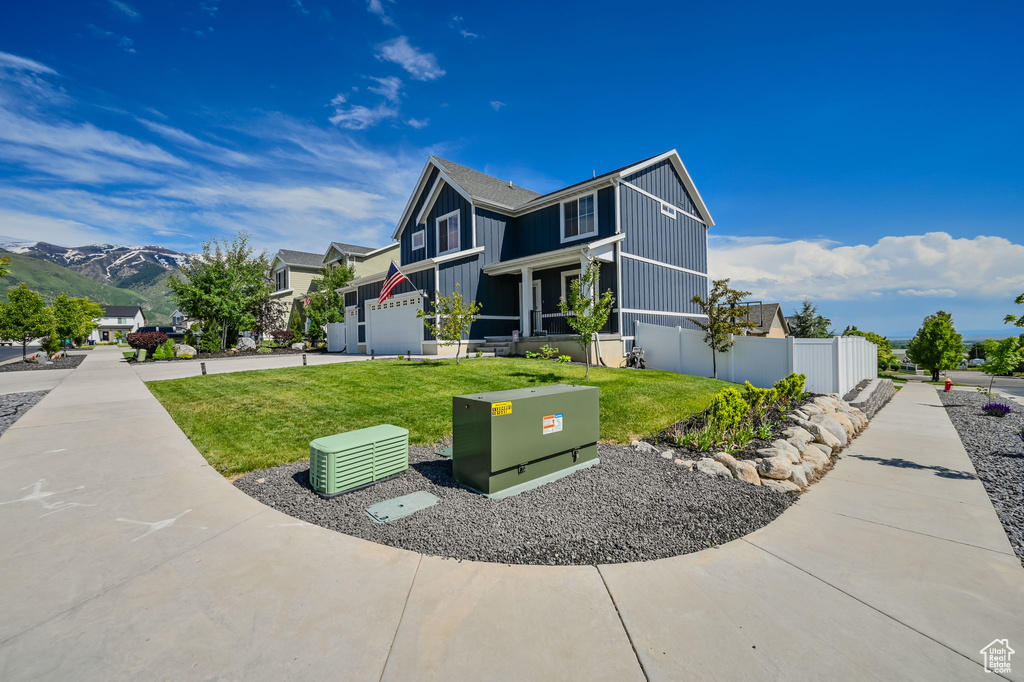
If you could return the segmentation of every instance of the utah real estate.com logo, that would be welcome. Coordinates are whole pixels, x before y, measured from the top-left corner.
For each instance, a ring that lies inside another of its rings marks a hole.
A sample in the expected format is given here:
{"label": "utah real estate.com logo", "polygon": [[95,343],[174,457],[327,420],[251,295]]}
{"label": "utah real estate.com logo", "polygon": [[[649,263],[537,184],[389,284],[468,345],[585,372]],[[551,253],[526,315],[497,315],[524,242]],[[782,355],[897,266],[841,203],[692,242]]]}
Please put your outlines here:
{"label": "utah real estate.com logo", "polygon": [[995,639],[980,651],[983,657],[985,672],[988,673],[1007,674],[1011,672],[1011,665],[1010,658],[1016,652],[1008,645],[1008,639]]}

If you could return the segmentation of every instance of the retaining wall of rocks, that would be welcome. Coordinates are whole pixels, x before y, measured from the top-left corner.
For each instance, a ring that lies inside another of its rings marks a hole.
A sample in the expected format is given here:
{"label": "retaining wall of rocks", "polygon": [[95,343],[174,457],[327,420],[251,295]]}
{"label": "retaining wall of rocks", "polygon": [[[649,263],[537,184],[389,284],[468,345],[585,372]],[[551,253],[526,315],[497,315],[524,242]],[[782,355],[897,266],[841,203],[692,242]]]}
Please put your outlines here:
{"label": "retaining wall of rocks", "polygon": [[896,390],[892,380],[876,378],[870,381],[867,386],[863,389],[850,401],[850,405],[861,410],[871,419],[895,394]]}

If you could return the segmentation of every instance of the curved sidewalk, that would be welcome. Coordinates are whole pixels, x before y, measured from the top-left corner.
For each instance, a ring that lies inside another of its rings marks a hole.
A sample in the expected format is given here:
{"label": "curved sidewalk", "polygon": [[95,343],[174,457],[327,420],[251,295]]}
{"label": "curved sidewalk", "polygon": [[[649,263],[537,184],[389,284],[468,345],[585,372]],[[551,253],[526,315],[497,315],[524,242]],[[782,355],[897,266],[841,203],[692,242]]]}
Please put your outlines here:
{"label": "curved sidewalk", "polygon": [[[855,443],[834,471],[770,526],[719,548],[654,562],[593,567],[530,567],[452,561],[381,546],[297,521],[260,504],[233,488],[203,459],[116,351],[97,350],[0,439],[0,679],[263,679],[442,680],[915,679],[999,679],[983,672],[979,650],[994,639],[1008,637],[1018,651],[1024,642],[1024,573],[932,387],[907,385]],[[1010,679],[1024,679],[1023,657]]]}

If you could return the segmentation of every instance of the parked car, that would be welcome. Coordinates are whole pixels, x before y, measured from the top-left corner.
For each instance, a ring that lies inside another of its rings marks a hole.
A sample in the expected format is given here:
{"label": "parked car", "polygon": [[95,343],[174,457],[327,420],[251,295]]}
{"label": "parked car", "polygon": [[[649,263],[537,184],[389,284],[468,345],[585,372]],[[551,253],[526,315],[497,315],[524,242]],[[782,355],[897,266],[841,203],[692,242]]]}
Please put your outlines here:
{"label": "parked car", "polygon": [[136,331],[141,332],[161,332],[167,335],[168,338],[176,342],[181,342],[184,337],[184,330],[179,329],[172,326],[147,326],[141,327]]}

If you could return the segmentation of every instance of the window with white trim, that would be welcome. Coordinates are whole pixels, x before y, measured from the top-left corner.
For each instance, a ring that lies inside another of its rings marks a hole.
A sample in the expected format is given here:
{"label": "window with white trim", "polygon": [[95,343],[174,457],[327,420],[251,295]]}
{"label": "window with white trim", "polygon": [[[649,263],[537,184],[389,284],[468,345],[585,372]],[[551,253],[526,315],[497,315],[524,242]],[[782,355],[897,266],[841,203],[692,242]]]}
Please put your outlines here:
{"label": "window with white trim", "polygon": [[597,233],[596,198],[596,194],[589,194],[561,204],[562,229],[561,240],[566,241]]}
{"label": "window with white trim", "polygon": [[459,211],[454,211],[441,217],[436,220],[437,240],[437,251],[438,255],[459,251],[460,249],[460,232]]}
{"label": "window with white trim", "polygon": [[281,291],[286,289],[288,285],[287,269],[282,269],[275,272],[275,283],[276,291]]}
{"label": "window with white trim", "polygon": [[677,215],[677,211],[676,207],[668,203],[664,202],[660,202],[661,210],[660,208],[662,214],[676,220]]}
{"label": "window with white trim", "polygon": [[411,249],[414,251],[420,250],[425,248],[425,230],[420,230],[413,233],[411,237]]}
{"label": "window with white trim", "polygon": [[572,270],[570,271],[563,271],[561,274],[561,289],[562,297],[568,300],[571,290],[573,281],[581,278],[581,270]]}

